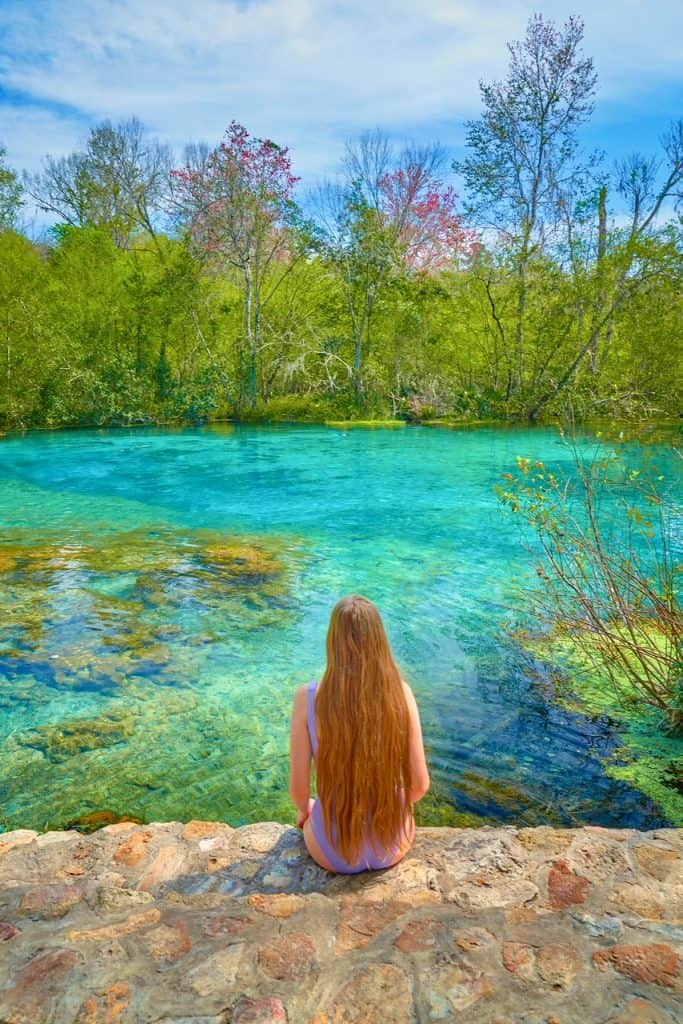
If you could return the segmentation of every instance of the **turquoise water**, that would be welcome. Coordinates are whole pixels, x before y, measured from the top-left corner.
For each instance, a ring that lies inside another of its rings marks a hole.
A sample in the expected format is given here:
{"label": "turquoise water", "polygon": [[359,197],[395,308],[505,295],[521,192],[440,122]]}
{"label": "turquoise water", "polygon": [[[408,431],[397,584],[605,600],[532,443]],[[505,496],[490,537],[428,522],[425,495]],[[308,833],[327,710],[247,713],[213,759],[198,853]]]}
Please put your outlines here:
{"label": "turquoise water", "polygon": [[532,672],[500,628],[514,616],[515,585],[535,574],[516,522],[502,512],[493,489],[521,454],[568,467],[570,456],[555,431],[487,430],[455,432],[423,428],[342,431],[324,427],[218,428],[95,431],[8,437],[0,442],[0,585],[0,829],[59,827],[101,810],[152,820],[218,818],[235,825],[261,819],[293,820],[287,792],[289,715],[295,687],[322,673],[326,625],[332,605],[347,592],[361,592],[380,605],[395,653],[418,698],[433,784],[422,820],[653,826],[664,824],[663,813],[639,792],[606,776],[600,762],[619,741],[610,722],[575,716],[551,702],[542,674]]}

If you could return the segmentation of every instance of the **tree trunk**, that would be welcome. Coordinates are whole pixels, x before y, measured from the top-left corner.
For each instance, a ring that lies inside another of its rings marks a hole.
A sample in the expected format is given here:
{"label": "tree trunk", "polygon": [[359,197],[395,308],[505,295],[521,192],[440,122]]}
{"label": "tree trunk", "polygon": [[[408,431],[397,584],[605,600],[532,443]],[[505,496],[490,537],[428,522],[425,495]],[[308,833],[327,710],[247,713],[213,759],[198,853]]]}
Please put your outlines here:
{"label": "tree trunk", "polygon": [[357,331],[355,341],[355,348],[353,374],[354,392],[356,405],[360,405],[362,388],[361,385],[362,346],[362,333]]}
{"label": "tree trunk", "polygon": [[515,335],[515,358],[516,364],[515,368],[514,391],[521,392],[523,384],[524,362],[524,342],[525,338],[524,323],[526,308],[527,293],[526,274],[526,254],[522,254],[518,272],[518,284],[519,288],[517,310],[517,319]]}
{"label": "tree trunk", "polygon": [[[598,240],[597,261],[598,285],[599,291],[598,298],[601,308],[604,303],[604,288],[602,279],[604,260],[606,253],[607,231],[607,220],[606,203],[607,191],[606,186],[602,186],[599,195],[598,220]],[[599,363],[600,333],[598,333],[589,351],[589,359],[590,371],[593,376],[598,375]],[[607,331],[611,338],[612,326],[611,321]]]}
{"label": "tree trunk", "polygon": [[254,303],[253,282],[251,267],[247,262],[244,270],[245,284],[245,324],[246,346],[247,366],[246,393],[247,405],[251,408],[255,407],[257,394],[256,379],[256,355],[253,322],[253,307]]}

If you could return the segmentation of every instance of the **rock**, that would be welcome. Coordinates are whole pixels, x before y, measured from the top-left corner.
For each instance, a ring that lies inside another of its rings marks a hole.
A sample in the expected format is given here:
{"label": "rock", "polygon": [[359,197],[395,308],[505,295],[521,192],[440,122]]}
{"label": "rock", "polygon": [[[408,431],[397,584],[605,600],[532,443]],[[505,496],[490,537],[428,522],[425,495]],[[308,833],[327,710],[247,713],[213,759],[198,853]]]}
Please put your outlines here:
{"label": "rock", "polygon": [[183,958],[192,949],[192,944],[186,923],[181,919],[171,926],[164,924],[147,932],[140,938],[145,950],[156,961],[162,961],[175,962]]}
{"label": "rock", "polygon": [[0,857],[7,853],[15,847],[26,845],[31,843],[38,838],[38,833],[32,830],[24,829],[20,829],[0,836]]}
{"label": "rock", "polygon": [[122,922],[90,930],[75,930],[67,933],[67,941],[80,941],[105,942],[115,938],[127,935],[157,923],[161,916],[159,909],[153,908],[148,910],[131,916]]}
{"label": "rock", "polygon": [[347,876],[326,873],[309,859],[297,830],[271,823],[232,830],[220,822],[109,824],[89,838],[77,832],[1,834],[0,867],[0,1023],[8,1024],[226,1024],[312,1024],[449,1023],[460,1018],[483,1024],[674,1024],[680,1004],[683,883],[678,878],[683,831],[628,832],[622,840],[605,831],[497,828],[423,830],[406,860],[386,871]]}
{"label": "rock", "polygon": [[134,907],[154,902],[154,897],[149,893],[133,889],[105,886],[100,886],[96,893],[97,903],[106,910],[111,911],[129,910]]}
{"label": "rock", "polygon": [[153,834],[150,828],[135,832],[132,836],[122,842],[114,854],[114,862],[130,867],[134,867],[147,857],[148,853],[148,846],[152,838]]}
{"label": "rock", "polygon": [[128,1016],[127,1011],[130,1007],[132,995],[130,984],[123,982],[115,982],[102,993],[94,993],[85,1000],[79,1010],[74,1024],[123,1024],[127,1020],[132,1021],[132,1017]]}
{"label": "rock", "polygon": [[414,1018],[411,982],[405,972],[392,965],[374,963],[359,969],[339,988],[326,1008],[315,1015],[309,1024],[367,1024],[377,1022],[384,1024],[413,1024]]}
{"label": "rock", "polygon": [[222,870],[231,864],[231,858],[227,857],[212,857],[214,856],[208,858],[206,866],[206,869],[209,874]]}
{"label": "rock", "polygon": [[149,871],[139,883],[140,891],[150,891],[161,883],[180,874],[186,862],[185,851],[169,844],[161,847]]}
{"label": "rock", "polygon": [[231,1024],[287,1024],[288,1018],[285,1007],[281,1000],[273,998],[265,999],[253,999],[242,996],[232,1007]]}
{"label": "rock", "polygon": [[666,881],[670,876],[677,874],[679,878],[683,878],[683,859],[673,851],[657,844],[645,842],[633,848],[634,856],[642,869],[652,876],[660,881]]}
{"label": "rock", "polygon": [[571,987],[577,974],[581,967],[581,960],[575,947],[570,944],[549,944],[541,947],[536,954],[536,966],[540,979],[548,984],[553,990],[567,990]]}
{"label": "rock", "polygon": [[528,980],[532,979],[535,975],[535,968],[536,956],[533,947],[521,943],[513,942],[506,942],[503,946],[502,959],[504,967],[510,972]]}
{"label": "rock", "polygon": [[257,961],[261,969],[268,977],[279,980],[301,980],[313,970],[317,962],[316,948],[307,934],[303,932],[295,932],[283,935],[260,947],[257,953]]}
{"label": "rock", "polygon": [[516,839],[528,851],[538,851],[548,855],[556,855],[566,850],[572,840],[572,833],[567,830],[554,829],[548,826],[542,826],[535,828],[524,828],[517,831]]}
{"label": "rock", "polygon": [[630,1000],[628,1004],[614,1016],[610,1016],[608,1020],[604,1021],[604,1024],[673,1024],[673,1018],[665,1011],[655,1006],[647,1000],[642,998],[635,998]]}
{"label": "rock", "polygon": [[403,902],[396,902],[384,904],[378,902],[360,903],[351,897],[342,898],[341,915],[337,933],[337,951],[343,952],[364,947],[399,917],[407,912],[411,907]]}
{"label": "rock", "polygon": [[[603,829],[599,834],[594,829],[580,832],[568,851],[568,855],[571,860],[579,863],[583,870],[589,875],[592,880],[610,880],[619,874],[630,874],[630,866],[625,852],[623,848],[623,837],[614,841],[614,837],[608,834],[610,830]],[[608,842],[601,842],[596,835],[604,835]]]}
{"label": "rock", "polygon": [[83,837],[72,831],[50,831],[39,835],[36,840],[38,847],[42,849],[49,846],[72,844],[77,835],[80,842]]}
{"label": "rock", "polygon": [[84,899],[85,889],[83,884],[73,884],[56,883],[41,886],[27,891],[22,900],[19,907],[19,914],[48,920],[64,917],[74,905]]}
{"label": "rock", "polygon": [[524,904],[538,895],[538,888],[532,881],[521,878],[502,878],[494,883],[487,880],[481,880],[475,883],[461,883],[458,888],[448,893],[448,898],[459,906],[474,910],[495,907],[502,907],[514,904]]}
{"label": "rock", "polygon": [[426,952],[435,950],[439,944],[443,945],[443,927],[439,919],[428,918],[426,919],[409,921],[394,942],[397,949],[404,953]]}
{"label": "rock", "polygon": [[191,820],[185,826],[182,832],[182,838],[188,841],[200,840],[218,836],[229,836],[234,830],[228,825],[221,822],[214,822],[199,820]]}
{"label": "rock", "polygon": [[189,987],[198,995],[202,997],[212,996],[217,993],[228,993],[235,982],[245,953],[245,947],[244,943],[239,943],[211,955],[182,977],[181,985],[185,988]]}
{"label": "rock", "polygon": [[617,888],[610,897],[610,901],[617,905],[633,912],[643,918],[651,920],[661,920],[664,916],[664,910],[662,900],[658,893],[637,884],[627,884]]}
{"label": "rock", "polygon": [[592,958],[598,968],[605,969],[610,965],[619,972],[638,982],[644,982],[672,988],[680,989],[681,961],[679,954],[668,945],[661,943],[646,945],[626,945],[616,946],[595,953]]}
{"label": "rock", "polygon": [[99,830],[103,836],[119,835],[131,832],[135,826],[135,823],[130,820],[124,820],[110,825],[106,825]]}
{"label": "rock", "polygon": [[464,932],[456,934],[454,941],[455,947],[464,952],[468,951],[473,952],[490,946],[495,940],[494,935],[489,931],[480,927],[475,927]]}
{"label": "rock", "polygon": [[582,925],[590,936],[595,937],[606,937],[612,940],[621,937],[624,929],[623,923],[618,916],[608,915],[597,917],[583,912],[579,913],[573,912],[572,917]]}
{"label": "rock", "polygon": [[272,890],[282,891],[286,890],[292,886],[294,882],[294,874],[284,865],[275,867],[262,876],[262,884]]}
{"label": "rock", "polygon": [[573,904],[585,902],[586,894],[590,884],[588,880],[576,874],[566,860],[556,860],[550,869],[548,877],[548,890],[550,906],[555,910],[563,909]]}
{"label": "rock", "polygon": [[491,980],[485,974],[474,972],[465,962],[450,964],[446,964],[426,972],[421,986],[425,995],[427,1007],[427,1017],[429,1021],[451,1023],[461,1011],[467,1010],[492,994],[494,990]]}
{"label": "rock", "polygon": [[234,917],[224,913],[212,913],[205,918],[203,928],[204,934],[211,937],[214,937],[239,934],[245,929],[256,924],[253,918]]}
{"label": "rock", "polygon": [[250,895],[247,902],[256,910],[269,916],[277,918],[287,918],[300,911],[305,905],[305,901],[300,895],[292,894],[264,894],[259,893]]}
{"label": "rock", "polygon": [[103,827],[103,826],[128,822],[135,824],[142,824],[142,820],[136,817],[124,814],[122,815],[107,809],[88,813],[71,820],[66,826],[67,829],[74,829],[86,833],[91,833]]}
{"label": "rock", "polygon": [[237,830],[234,836],[237,845],[242,851],[261,854],[269,853],[276,845],[287,830],[286,826],[272,822],[251,826],[245,826]]}
{"label": "rock", "polygon": [[61,993],[66,980],[76,965],[82,962],[81,954],[70,950],[56,948],[33,957],[18,973],[13,985],[8,989],[0,992],[0,1019],[3,1024],[37,1024],[42,1021],[56,1019],[51,1009],[56,999]]}

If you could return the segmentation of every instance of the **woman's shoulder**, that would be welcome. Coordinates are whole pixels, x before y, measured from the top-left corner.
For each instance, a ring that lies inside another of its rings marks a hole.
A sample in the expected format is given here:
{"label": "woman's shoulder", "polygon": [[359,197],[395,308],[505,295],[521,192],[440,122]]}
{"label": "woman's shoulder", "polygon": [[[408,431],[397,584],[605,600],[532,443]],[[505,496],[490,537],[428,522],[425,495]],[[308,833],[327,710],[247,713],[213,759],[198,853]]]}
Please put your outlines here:
{"label": "woman's shoulder", "polygon": [[409,711],[413,714],[417,713],[417,703],[412,689],[405,680],[401,680],[402,682],[404,694]]}
{"label": "woman's shoulder", "polygon": [[303,703],[307,701],[309,692],[316,689],[317,685],[317,681],[315,680],[298,686],[295,692],[295,703]]}

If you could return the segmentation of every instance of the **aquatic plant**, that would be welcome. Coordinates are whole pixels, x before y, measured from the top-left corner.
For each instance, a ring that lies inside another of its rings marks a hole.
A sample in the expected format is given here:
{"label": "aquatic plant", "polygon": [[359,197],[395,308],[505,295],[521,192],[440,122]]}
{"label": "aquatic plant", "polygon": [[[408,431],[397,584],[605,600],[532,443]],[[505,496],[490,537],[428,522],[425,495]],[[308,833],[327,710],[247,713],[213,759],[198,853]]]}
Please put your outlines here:
{"label": "aquatic plant", "polygon": [[683,828],[683,745],[679,737],[667,731],[667,721],[662,711],[638,702],[636,692],[627,704],[620,695],[633,687],[625,676],[618,690],[613,688],[604,673],[596,670],[594,662],[586,657],[576,638],[561,631],[553,631],[540,635],[518,630],[515,634],[517,640],[533,659],[528,668],[532,674],[539,665],[551,667],[550,676],[539,680],[550,698],[568,710],[596,719],[608,719],[619,723],[621,744],[603,759],[606,774],[612,778],[629,783],[656,803],[672,825]]}

